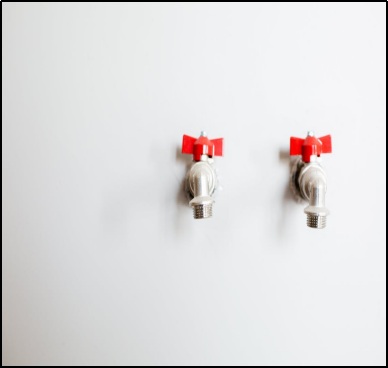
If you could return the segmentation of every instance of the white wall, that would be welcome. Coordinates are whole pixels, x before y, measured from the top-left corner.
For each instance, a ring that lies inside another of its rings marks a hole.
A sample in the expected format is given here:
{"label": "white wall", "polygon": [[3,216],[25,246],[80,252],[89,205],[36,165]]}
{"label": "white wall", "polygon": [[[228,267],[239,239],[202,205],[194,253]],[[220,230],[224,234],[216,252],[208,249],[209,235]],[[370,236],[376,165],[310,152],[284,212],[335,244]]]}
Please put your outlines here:
{"label": "white wall", "polygon": [[[12,4],[3,4],[3,143],[2,364],[312,364],[386,364],[386,4],[358,4]],[[333,154],[324,157],[328,176],[327,205],[331,211],[326,230],[307,229],[302,204],[294,203],[288,192],[288,144],[290,135],[303,137],[310,128],[320,135],[333,134]],[[194,221],[180,188],[188,160],[179,153],[182,134],[197,135],[204,128],[211,138],[225,137],[225,157],[216,160],[223,186],[210,220]]]}

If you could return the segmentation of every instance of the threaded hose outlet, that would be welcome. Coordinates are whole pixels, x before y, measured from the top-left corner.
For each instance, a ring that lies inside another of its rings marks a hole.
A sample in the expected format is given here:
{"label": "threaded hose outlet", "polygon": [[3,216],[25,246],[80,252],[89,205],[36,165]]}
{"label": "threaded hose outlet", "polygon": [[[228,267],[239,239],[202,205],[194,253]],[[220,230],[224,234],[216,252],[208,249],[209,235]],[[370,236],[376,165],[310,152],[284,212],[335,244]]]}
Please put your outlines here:
{"label": "threaded hose outlet", "polygon": [[313,228],[322,229],[326,227],[326,215],[322,216],[323,215],[316,215],[307,213],[307,226],[311,228]]}
{"label": "threaded hose outlet", "polygon": [[196,204],[198,205],[193,205],[193,213],[194,219],[201,219],[208,218],[212,217],[212,204]]}

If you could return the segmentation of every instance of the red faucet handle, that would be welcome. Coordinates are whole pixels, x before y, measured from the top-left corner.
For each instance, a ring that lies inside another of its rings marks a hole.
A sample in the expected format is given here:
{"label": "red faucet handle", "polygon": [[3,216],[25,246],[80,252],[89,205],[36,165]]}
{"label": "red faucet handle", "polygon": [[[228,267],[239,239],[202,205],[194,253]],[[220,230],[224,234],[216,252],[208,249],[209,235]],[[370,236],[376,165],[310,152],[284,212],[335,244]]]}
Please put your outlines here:
{"label": "red faucet handle", "polygon": [[328,135],[318,138],[321,142],[322,144],[322,153],[332,153],[332,146],[331,135]]}
{"label": "red faucet handle", "polygon": [[319,157],[323,153],[331,153],[332,149],[331,136],[327,135],[319,138],[316,138],[312,133],[308,133],[308,135],[305,139],[294,137],[290,137],[290,155],[302,155],[302,160],[308,164],[311,160],[311,156],[315,156]]}
{"label": "red faucet handle", "polygon": [[223,138],[218,138],[216,139],[212,139],[211,141],[214,145],[214,156],[223,156]]}
{"label": "red faucet handle", "polygon": [[194,150],[194,143],[198,139],[187,135],[183,135],[182,146],[182,153],[185,154],[193,154]]}
{"label": "red faucet handle", "polygon": [[206,155],[210,157],[217,156],[223,156],[223,138],[209,140],[203,132],[198,139],[187,135],[183,135],[182,146],[182,153],[187,154],[193,154],[195,161],[200,161],[202,155]]}

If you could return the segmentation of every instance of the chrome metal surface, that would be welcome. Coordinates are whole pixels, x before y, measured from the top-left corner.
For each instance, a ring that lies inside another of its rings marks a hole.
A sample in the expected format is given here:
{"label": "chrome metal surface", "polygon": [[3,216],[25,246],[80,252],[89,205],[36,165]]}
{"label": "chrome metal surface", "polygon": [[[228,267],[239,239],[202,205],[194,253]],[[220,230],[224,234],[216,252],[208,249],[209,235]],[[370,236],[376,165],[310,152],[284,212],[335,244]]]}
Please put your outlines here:
{"label": "chrome metal surface", "polygon": [[202,155],[201,161],[193,163],[186,177],[186,190],[189,194],[190,198],[192,198],[189,204],[193,209],[193,214],[195,219],[212,218],[212,208],[214,201],[212,197],[216,187],[217,180],[215,171],[212,165],[213,160],[209,159],[206,155]]}
{"label": "chrome metal surface", "polygon": [[325,205],[325,196],[327,188],[327,183],[325,171],[318,162],[305,163],[300,159],[293,167],[291,174],[291,186],[294,192],[298,194],[302,199],[309,202],[309,204],[304,210],[307,216],[307,225],[308,227],[321,229],[326,227],[326,217],[328,216],[329,212]]}

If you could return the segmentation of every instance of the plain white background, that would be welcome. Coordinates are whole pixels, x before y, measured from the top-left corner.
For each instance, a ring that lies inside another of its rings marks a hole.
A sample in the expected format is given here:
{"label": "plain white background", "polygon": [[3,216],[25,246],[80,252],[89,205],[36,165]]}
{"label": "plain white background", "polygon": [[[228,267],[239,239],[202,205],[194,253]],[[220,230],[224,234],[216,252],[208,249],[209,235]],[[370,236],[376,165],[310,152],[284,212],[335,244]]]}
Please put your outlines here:
{"label": "plain white background", "polygon": [[[386,365],[386,4],[352,4],[7,4],[3,4],[2,213],[2,364],[257,364]],[[328,176],[327,205],[331,211],[326,230],[307,229],[302,205],[294,202],[288,191],[289,162],[287,152],[290,135],[303,137],[310,128],[319,135],[332,134],[334,154],[323,157]],[[179,154],[182,134],[197,135],[204,128],[211,138],[225,137],[225,156],[216,160],[223,188],[217,199],[212,220],[195,221],[180,188],[189,158]]]}

